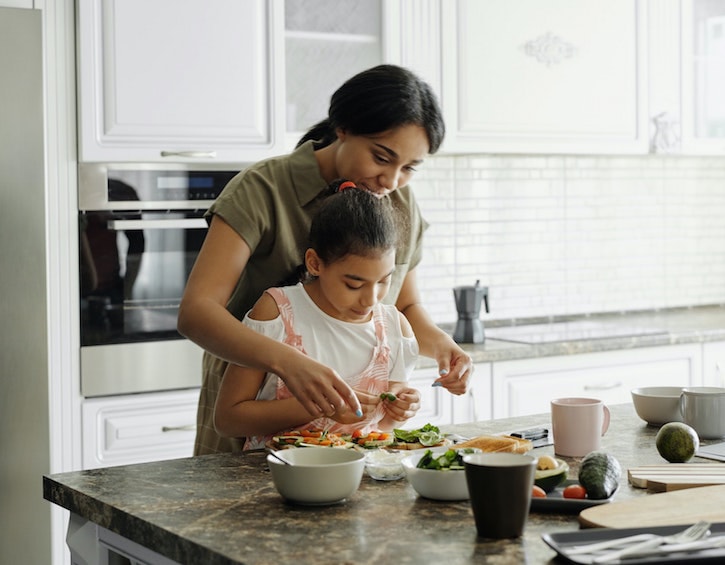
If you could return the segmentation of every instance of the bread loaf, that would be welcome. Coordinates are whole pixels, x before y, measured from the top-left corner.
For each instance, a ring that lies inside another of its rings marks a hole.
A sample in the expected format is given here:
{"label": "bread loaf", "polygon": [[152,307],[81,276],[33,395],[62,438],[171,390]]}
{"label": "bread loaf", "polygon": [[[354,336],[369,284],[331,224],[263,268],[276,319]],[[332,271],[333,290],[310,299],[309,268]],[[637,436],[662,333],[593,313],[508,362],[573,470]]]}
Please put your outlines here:
{"label": "bread loaf", "polygon": [[533,448],[533,443],[529,440],[503,435],[501,436],[479,436],[461,443],[456,444],[455,448],[460,448],[469,447],[478,448],[485,452],[496,452],[525,453],[529,451]]}

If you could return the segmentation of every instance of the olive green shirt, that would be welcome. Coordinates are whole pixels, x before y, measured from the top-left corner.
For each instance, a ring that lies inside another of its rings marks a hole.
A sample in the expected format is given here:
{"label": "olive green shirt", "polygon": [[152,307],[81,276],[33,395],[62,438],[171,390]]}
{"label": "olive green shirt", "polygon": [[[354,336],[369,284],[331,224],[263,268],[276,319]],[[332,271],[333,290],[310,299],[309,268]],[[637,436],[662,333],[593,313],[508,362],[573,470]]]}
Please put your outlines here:
{"label": "olive green shirt", "polygon": [[[285,280],[303,263],[311,221],[323,201],[327,184],[321,175],[314,153],[314,142],[308,141],[290,154],[262,161],[240,172],[228,184],[206,214],[208,218],[216,214],[234,229],[250,248],[251,255],[227,306],[228,310],[241,321],[266,289],[278,285]],[[428,226],[421,214],[410,187],[405,185],[388,196],[406,220],[408,224],[396,253],[396,267],[385,303],[395,304],[405,277],[421,261],[423,233]],[[242,441],[219,437],[214,429],[213,422],[214,405],[226,362],[205,352],[202,388],[197,417],[196,454],[241,450]]]}

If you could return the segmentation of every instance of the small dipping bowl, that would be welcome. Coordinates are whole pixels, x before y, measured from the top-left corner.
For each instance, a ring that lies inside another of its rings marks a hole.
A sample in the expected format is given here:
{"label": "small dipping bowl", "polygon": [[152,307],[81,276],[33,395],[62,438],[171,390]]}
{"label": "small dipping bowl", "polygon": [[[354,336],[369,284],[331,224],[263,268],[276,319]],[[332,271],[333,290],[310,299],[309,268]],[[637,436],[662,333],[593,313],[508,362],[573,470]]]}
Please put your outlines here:
{"label": "small dipping bowl", "polygon": [[407,456],[411,452],[396,450],[374,449],[367,453],[365,457],[365,468],[368,475],[375,480],[384,481],[389,481],[401,479],[405,476],[405,471],[402,464],[402,459]]}

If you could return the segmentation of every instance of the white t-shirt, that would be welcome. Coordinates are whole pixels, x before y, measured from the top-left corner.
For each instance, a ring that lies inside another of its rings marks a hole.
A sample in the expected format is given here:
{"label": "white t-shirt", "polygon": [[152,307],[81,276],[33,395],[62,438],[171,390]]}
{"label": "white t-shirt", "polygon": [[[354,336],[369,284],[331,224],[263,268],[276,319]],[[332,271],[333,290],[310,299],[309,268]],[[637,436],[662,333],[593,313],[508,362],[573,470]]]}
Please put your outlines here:
{"label": "white t-shirt", "polygon": [[[304,349],[308,355],[323,364],[336,370],[341,377],[346,380],[359,374],[366,369],[371,361],[373,350],[377,342],[373,320],[363,323],[354,323],[338,320],[324,312],[312,301],[301,283],[293,286],[283,288],[292,305],[295,332],[301,336]],[[419,350],[416,338],[403,336],[400,327],[399,314],[395,306],[380,304],[384,311],[387,340],[390,348],[389,369],[389,380],[407,382],[415,366]],[[252,320],[247,313],[242,321],[249,327],[262,334],[278,341],[285,341],[285,330],[281,317],[266,321]],[[260,400],[275,399],[277,377],[268,375],[262,388],[256,397]]]}

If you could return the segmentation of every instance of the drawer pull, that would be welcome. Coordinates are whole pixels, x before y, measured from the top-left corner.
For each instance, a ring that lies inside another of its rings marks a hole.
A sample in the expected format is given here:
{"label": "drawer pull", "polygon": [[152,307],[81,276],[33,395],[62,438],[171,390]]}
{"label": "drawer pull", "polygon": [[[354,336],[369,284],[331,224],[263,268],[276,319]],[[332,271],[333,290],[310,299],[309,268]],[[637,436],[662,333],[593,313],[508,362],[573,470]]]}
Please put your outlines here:
{"label": "drawer pull", "polygon": [[594,390],[599,391],[606,390],[610,390],[618,388],[622,386],[622,382],[616,382],[611,384],[593,385],[585,385],[583,390]]}
{"label": "drawer pull", "polygon": [[171,426],[162,426],[161,430],[165,433],[165,432],[184,431],[196,431],[196,424],[187,424],[189,425]]}
{"label": "drawer pull", "polygon": [[216,158],[216,151],[161,151],[161,157],[170,157],[197,158]]}

